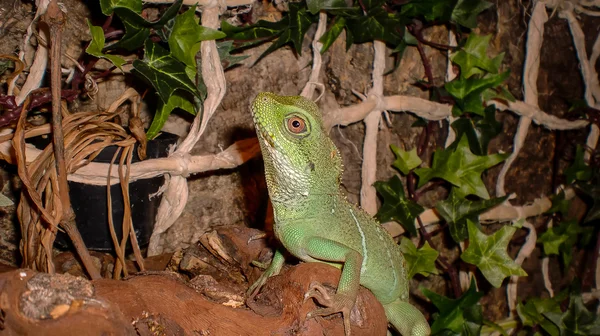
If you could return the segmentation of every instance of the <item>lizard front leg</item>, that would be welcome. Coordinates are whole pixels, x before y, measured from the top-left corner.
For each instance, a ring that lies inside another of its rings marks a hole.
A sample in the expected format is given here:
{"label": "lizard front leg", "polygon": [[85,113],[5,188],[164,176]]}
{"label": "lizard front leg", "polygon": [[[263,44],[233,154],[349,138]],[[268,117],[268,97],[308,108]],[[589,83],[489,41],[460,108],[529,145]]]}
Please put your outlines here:
{"label": "lizard front leg", "polygon": [[285,258],[278,247],[275,252],[271,263],[263,273],[249,288],[246,293],[249,299],[252,299],[260,290],[266,282],[269,277],[276,275],[279,273],[284,263]]}
{"label": "lizard front leg", "polygon": [[316,283],[311,284],[309,291],[305,294],[305,298],[314,298],[322,305],[326,307],[314,310],[307,315],[307,318],[318,316],[323,316],[341,312],[343,317],[345,332],[346,336],[350,336],[350,312],[355,303],[360,285],[360,276],[363,258],[361,254],[355,250],[345,245],[335,241],[318,237],[312,237],[307,240],[307,244],[304,247],[304,252],[314,259],[331,262],[338,262],[343,263],[342,273],[335,295],[329,295],[321,285]]}

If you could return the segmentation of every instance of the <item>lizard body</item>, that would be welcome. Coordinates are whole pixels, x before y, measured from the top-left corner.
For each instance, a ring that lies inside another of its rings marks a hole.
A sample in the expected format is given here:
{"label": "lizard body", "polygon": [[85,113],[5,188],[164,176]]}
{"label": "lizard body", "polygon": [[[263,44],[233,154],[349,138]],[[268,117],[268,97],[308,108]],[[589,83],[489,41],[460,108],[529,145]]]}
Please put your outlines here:
{"label": "lizard body", "polygon": [[[308,317],[342,312],[346,334],[350,334],[349,316],[356,299],[360,284],[369,289],[383,305],[389,322],[403,335],[425,336],[430,333],[429,325],[422,314],[408,302],[409,291],[405,260],[399,248],[392,238],[375,219],[346,199],[340,187],[342,171],[342,160],[338,150],[323,128],[321,115],[316,105],[311,101],[299,96],[280,96],[270,93],[259,93],[252,105],[252,112],[264,160],[267,185],[275,216],[274,232],[277,238],[291,254],[306,262],[324,262],[343,269],[336,294],[330,296],[320,284],[312,284],[305,296],[314,298],[324,307],[311,312]],[[277,275],[284,262],[283,254],[277,249],[270,265],[260,278],[251,286],[248,292],[255,295],[270,276]]]}

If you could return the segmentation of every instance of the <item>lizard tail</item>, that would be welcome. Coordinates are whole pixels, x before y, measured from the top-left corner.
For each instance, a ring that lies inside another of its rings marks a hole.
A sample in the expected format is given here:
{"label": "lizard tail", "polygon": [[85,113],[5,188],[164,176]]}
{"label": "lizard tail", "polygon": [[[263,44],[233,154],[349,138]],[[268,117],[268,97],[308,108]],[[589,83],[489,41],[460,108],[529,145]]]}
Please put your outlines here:
{"label": "lizard tail", "polygon": [[427,336],[431,333],[429,324],[420,311],[408,302],[398,299],[393,302],[383,305],[388,321],[404,336]]}

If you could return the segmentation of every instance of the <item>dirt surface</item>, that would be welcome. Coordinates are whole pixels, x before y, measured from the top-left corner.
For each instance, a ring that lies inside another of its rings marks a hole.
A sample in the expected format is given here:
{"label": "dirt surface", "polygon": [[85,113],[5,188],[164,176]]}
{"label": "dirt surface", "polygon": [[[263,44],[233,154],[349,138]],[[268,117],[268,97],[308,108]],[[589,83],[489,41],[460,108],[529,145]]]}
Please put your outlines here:
{"label": "dirt surface", "polygon": [[[317,308],[313,300],[305,300],[304,295],[312,282],[319,282],[330,288],[333,294],[341,272],[332,266],[313,263],[303,263],[285,268],[279,276],[271,277],[260,294],[248,302],[249,309],[244,306],[247,282],[240,270],[247,274],[251,283],[260,274],[249,269],[249,259],[256,259],[266,245],[258,240],[248,244],[247,239],[258,231],[247,229],[240,231],[225,229],[202,237],[205,246],[221,246],[211,254],[200,248],[189,249],[181,259],[173,258],[179,273],[167,271],[147,271],[120,281],[108,279],[90,281],[68,274],[51,275],[20,269],[5,269],[0,275],[0,309],[2,313],[2,335],[191,335],[338,335],[343,333],[343,325],[339,313],[328,317],[306,318],[307,313]],[[380,335],[385,333],[387,322],[383,308],[370,291],[362,287],[351,315],[352,335]]]}

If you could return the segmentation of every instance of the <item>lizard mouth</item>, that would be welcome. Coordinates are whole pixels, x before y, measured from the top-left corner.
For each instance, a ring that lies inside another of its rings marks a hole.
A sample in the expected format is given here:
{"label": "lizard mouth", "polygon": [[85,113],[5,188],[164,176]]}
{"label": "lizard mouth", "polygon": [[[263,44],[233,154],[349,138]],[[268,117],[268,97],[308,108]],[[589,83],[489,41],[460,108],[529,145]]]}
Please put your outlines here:
{"label": "lizard mouth", "polygon": [[267,134],[268,133],[263,130],[264,129],[260,129],[259,132],[260,135],[265,142],[266,143],[272,148],[274,148],[274,145],[272,137]]}
{"label": "lizard mouth", "polygon": [[255,118],[253,118],[259,138],[261,138],[269,147],[274,148],[274,143],[272,137],[265,130],[260,121]]}

